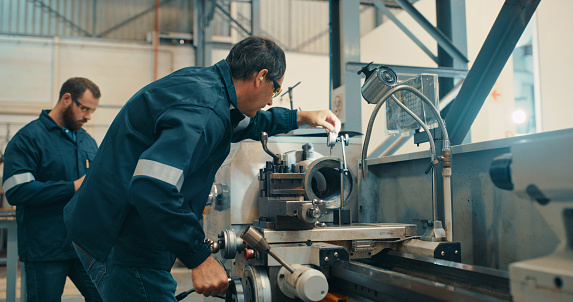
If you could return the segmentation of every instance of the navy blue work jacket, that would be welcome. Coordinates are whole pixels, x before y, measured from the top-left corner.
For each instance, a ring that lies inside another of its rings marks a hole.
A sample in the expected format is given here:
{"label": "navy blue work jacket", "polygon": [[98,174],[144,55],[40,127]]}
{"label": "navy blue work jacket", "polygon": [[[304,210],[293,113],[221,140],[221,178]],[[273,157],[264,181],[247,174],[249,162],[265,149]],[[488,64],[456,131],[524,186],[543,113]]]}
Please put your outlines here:
{"label": "navy blue work jacket", "polygon": [[49,111],[44,109],[38,119],[31,122],[18,131],[8,144],[5,151],[5,158],[3,174],[3,188],[9,203],[16,206],[18,242],[18,249],[20,261],[51,261],[72,259],[77,257],[73,247],[69,244],[64,244],[66,233],[63,217],[63,209],[73,196],[75,191],[73,182],[85,174],[94,158],[97,151],[97,142],[83,129],[76,130],[76,142],[48,115]]}
{"label": "navy blue work jacket", "polygon": [[210,255],[210,250],[204,243],[204,233],[199,222],[217,171],[229,153],[231,142],[247,138],[258,139],[261,131],[267,131],[270,135],[287,132],[297,127],[296,111],[280,108],[273,108],[259,112],[254,118],[242,120],[240,129],[232,127],[230,116],[231,103],[236,108],[237,98],[229,67],[224,60],[210,67],[190,67],[179,70],[144,87],[131,98],[120,111],[107,132],[94,161],[80,189],[65,209],[65,218],[71,240],[96,259],[104,260],[112,248],[114,263],[123,266],[170,270],[177,256],[189,269],[198,266]]}

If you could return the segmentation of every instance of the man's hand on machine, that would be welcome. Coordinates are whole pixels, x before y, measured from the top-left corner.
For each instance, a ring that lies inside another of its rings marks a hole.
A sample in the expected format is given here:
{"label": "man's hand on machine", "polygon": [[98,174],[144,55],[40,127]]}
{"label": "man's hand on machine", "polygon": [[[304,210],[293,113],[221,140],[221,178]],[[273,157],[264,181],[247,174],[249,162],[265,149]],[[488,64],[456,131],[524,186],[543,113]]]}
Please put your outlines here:
{"label": "man's hand on machine", "polygon": [[318,111],[297,111],[297,122],[298,126],[304,125],[308,125],[313,127],[324,128],[329,132],[333,131],[337,133],[341,130],[341,123],[337,116],[333,112],[329,110],[322,110]]}
{"label": "man's hand on machine", "polygon": [[212,296],[225,295],[229,285],[228,277],[225,270],[219,262],[211,255],[205,260],[205,261],[198,266],[192,269],[192,280],[194,288],[197,293],[202,294],[207,297]]}

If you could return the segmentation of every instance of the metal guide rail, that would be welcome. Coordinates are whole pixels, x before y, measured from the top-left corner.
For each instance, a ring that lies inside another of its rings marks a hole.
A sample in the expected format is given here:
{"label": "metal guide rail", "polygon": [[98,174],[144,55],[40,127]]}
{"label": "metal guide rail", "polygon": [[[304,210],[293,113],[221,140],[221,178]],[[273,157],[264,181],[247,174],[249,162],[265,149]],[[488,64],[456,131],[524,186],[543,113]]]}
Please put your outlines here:
{"label": "metal guide rail", "polygon": [[392,251],[384,251],[372,258],[358,261],[339,261],[331,263],[329,284],[331,291],[340,293],[349,297],[348,301],[511,301],[509,290],[509,278],[507,272],[488,268],[472,266],[450,261],[440,260]]}

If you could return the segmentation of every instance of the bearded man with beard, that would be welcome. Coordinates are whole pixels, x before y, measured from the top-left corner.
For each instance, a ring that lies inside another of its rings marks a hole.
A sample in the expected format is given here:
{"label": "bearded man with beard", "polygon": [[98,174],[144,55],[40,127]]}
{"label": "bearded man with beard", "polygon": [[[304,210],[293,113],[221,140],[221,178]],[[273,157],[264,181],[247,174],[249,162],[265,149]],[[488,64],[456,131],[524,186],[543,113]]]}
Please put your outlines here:
{"label": "bearded man with beard", "polygon": [[101,94],[97,85],[85,78],[76,77],[68,80],[62,85],[57,103],[52,110],[43,110],[38,118],[25,126],[12,138],[6,148],[3,177],[3,189],[10,204],[16,207],[19,260],[25,263],[27,301],[61,301],[61,297],[67,277],[69,277],[87,301],[102,301],[99,293],[81,263],[72,245],[66,242],[66,231],[63,219],[63,209],[81,185],[88,169],[97,151],[97,143],[82,127],[91,117],[98,105]]}

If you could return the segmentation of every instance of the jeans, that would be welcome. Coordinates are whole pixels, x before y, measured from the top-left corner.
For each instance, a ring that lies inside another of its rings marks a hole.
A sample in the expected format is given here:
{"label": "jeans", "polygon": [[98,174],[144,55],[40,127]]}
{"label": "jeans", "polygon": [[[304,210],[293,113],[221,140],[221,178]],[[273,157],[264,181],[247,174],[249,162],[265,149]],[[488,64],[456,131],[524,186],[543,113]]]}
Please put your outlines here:
{"label": "jeans", "polygon": [[88,302],[95,301],[103,301],[93,283],[78,259],[71,260],[43,262],[29,261],[25,262],[26,283],[27,291],[27,301],[32,302],[42,301],[41,302],[61,301],[61,298],[66,280],[66,276],[68,276]]}
{"label": "jeans", "polygon": [[106,259],[101,261],[94,258],[86,252],[76,246],[75,247],[81,262],[101,294],[103,301],[109,302],[124,301],[161,302],[165,301],[176,302],[175,295],[177,284],[169,271],[145,268],[119,266],[113,263],[113,259],[114,249],[111,250]]}

